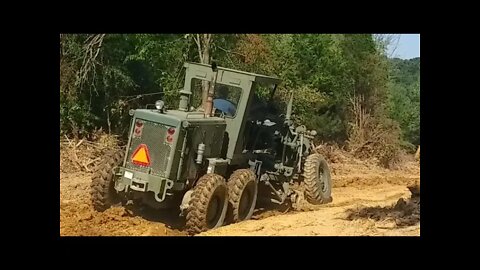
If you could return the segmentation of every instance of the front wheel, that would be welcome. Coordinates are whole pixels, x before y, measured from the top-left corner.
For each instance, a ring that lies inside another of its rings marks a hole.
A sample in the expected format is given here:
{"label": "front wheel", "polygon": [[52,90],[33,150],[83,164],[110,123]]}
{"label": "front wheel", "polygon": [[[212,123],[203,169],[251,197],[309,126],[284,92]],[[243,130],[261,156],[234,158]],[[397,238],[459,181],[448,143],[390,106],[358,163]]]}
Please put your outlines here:
{"label": "front wheel", "polygon": [[304,179],[306,190],[306,198],[309,203],[317,205],[327,203],[332,201],[331,194],[331,179],[330,170],[326,161],[320,154],[315,153],[308,156],[305,162],[304,169]]}

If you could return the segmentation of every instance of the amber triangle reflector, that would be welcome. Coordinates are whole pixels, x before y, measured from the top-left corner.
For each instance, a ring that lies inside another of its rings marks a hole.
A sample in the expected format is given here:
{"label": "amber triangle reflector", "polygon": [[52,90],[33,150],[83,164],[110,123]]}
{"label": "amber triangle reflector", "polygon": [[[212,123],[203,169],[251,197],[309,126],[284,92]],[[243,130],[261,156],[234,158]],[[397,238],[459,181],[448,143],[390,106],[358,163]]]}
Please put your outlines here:
{"label": "amber triangle reflector", "polygon": [[145,166],[149,166],[150,164],[150,158],[148,150],[148,147],[144,144],[140,144],[134,152],[132,156],[132,162],[135,164]]}

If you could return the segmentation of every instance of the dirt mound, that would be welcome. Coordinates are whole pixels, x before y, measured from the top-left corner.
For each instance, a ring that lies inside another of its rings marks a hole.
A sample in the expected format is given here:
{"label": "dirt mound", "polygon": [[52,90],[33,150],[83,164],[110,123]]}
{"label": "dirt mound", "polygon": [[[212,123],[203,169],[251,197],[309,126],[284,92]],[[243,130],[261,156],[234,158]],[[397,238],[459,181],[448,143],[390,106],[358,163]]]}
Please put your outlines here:
{"label": "dirt mound", "polygon": [[370,186],[383,184],[402,185],[408,186],[412,185],[419,180],[420,174],[419,162],[415,160],[413,155],[402,155],[401,160],[403,162],[397,164],[394,169],[388,169],[381,166],[378,158],[366,158],[360,159],[355,157],[353,153],[344,150],[335,145],[320,145],[315,149],[328,160],[332,175],[333,187],[359,186]]}
{"label": "dirt mound", "polygon": [[378,222],[377,227],[382,228],[389,228],[411,226],[418,224],[420,221],[420,196],[412,193],[412,197],[406,200],[404,198],[400,198],[395,205],[384,207],[369,207],[351,210],[347,218],[348,220],[365,219],[372,219]]}
{"label": "dirt mound", "polygon": [[408,161],[404,163],[400,169],[394,170],[385,169],[375,164],[375,161],[363,162],[357,159],[353,159],[346,163],[334,163],[330,164],[332,176],[333,187],[362,186],[371,186],[383,184],[387,184],[409,186],[413,185],[417,182],[419,182],[420,176],[420,169],[417,161]]}
{"label": "dirt mound", "polygon": [[333,183],[333,187],[362,186],[373,186],[383,184],[388,184],[397,185],[408,186],[417,181],[418,181],[418,177],[414,176],[400,176],[392,175],[372,174],[368,175],[362,174],[353,174],[355,175],[343,176],[338,176],[334,178]]}
{"label": "dirt mound", "polygon": [[408,188],[412,194],[412,196],[420,196],[420,182],[418,178],[413,184],[408,186]]}
{"label": "dirt mound", "polygon": [[326,160],[330,163],[344,163],[350,161],[354,159],[352,155],[347,152],[343,149],[342,149],[337,145],[321,144],[323,145],[320,145],[315,148],[317,152],[324,156]]}
{"label": "dirt mound", "polygon": [[149,211],[142,211],[142,209],[128,207],[113,207],[103,212],[96,212],[91,205],[89,191],[91,173],[81,172],[75,173],[61,173],[60,186],[60,235],[65,236],[145,236],[186,235],[169,224],[176,225],[177,221],[171,222],[168,217],[161,216],[157,212],[153,214]]}
{"label": "dirt mound", "polygon": [[89,203],[66,203],[64,202],[60,204],[60,234],[64,236],[149,236],[184,235],[186,234],[176,229],[168,228],[165,224],[158,222],[152,222],[134,214],[131,210],[120,206],[110,208],[103,212],[96,212]]}

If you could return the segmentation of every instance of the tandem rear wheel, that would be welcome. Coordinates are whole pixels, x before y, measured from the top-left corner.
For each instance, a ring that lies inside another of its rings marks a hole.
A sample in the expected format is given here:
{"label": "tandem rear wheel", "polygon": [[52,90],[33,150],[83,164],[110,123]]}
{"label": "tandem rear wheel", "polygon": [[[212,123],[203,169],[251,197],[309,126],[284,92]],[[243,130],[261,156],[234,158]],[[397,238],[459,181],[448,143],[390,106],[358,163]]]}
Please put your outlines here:
{"label": "tandem rear wheel", "polygon": [[186,231],[190,234],[196,234],[222,226],[225,222],[232,223],[243,221],[251,218],[256,204],[258,189],[255,174],[250,169],[239,169],[232,173],[227,183],[222,176],[210,173],[203,176],[199,179],[197,184],[192,190],[186,211]]}

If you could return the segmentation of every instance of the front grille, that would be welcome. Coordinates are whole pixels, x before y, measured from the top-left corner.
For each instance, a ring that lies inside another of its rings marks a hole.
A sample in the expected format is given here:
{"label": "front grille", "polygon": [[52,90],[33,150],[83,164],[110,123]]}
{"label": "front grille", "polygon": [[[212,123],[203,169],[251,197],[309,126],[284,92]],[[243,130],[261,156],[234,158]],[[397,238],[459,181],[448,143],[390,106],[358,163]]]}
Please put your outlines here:
{"label": "front grille", "polygon": [[[163,177],[166,177],[166,172],[169,161],[169,159],[171,148],[171,144],[166,143],[166,135],[167,131],[171,126],[138,119],[136,120],[143,122],[143,128],[140,136],[136,136],[132,133],[131,144],[130,142],[129,152],[126,164],[126,168],[132,169],[151,174]],[[139,146],[141,144],[145,144],[148,148],[150,159],[150,166],[143,166],[132,163],[132,155]]]}

